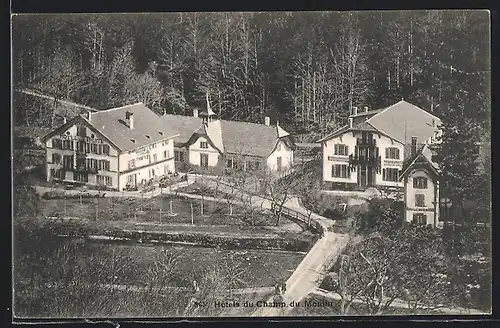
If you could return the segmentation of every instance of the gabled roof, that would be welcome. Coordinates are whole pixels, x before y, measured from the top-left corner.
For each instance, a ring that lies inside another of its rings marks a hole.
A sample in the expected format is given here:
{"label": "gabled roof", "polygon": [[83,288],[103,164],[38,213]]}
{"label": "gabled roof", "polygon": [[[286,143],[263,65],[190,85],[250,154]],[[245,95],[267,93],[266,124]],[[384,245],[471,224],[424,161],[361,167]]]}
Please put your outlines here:
{"label": "gabled roof", "polygon": [[[167,127],[160,118],[160,117],[142,103],[137,103],[126,106],[99,111],[91,115],[90,123],[99,131],[109,138],[113,143],[117,145],[120,150],[127,151],[155,142],[168,138],[175,137],[176,131]],[[133,114],[134,125],[133,129],[129,128],[126,118],[126,111]]]}
{"label": "gabled roof", "polygon": [[[441,120],[437,117],[416,106],[402,100],[384,109],[366,121],[368,123],[381,132],[403,143],[409,143],[412,137],[417,137],[419,143],[430,138],[434,133],[439,125],[441,125]],[[435,127],[432,126],[433,119]]]}
{"label": "gabled roof", "polygon": [[[228,153],[251,156],[266,157],[271,153],[277,144],[279,138],[285,140],[290,138],[289,133],[280,127],[254,123],[235,121],[217,120],[208,123],[208,134],[214,144],[220,143],[216,139],[220,137],[222,141],[222,147],[224,152]],[[194,132],[206,134],[205,130],[198,130],[202,128],[202,122],[201,118],[188,116],[166,114],[161,117],[165,125],[172,128],[179,134],[175,142],[184,144],[189,142]],[[216,131],[219,129],[216,124],[220,124],[220,134]]]}
{"label": "gabled roof", "polygon": [[400,176],[400,180],[411,171],[412,168],[418,165],[424,165],[429,168],[431,172],[438,176],[439,176],[440,172],[438,164],[431,159],[437,154],[434,150],[430,149],[428,145],[424,145],[420,151],[415,155],[407,161],[403,167],[403,170]]}
{"label": "gabled roof", "polygon": [[349,117],[353,118],[353,128],[349,128],[347,125],[317,141],[321,142],[335,137],[349,131],[371,131],[383,134],[403,144],[411,142],[411,137],[417,137],[418,142],[421,143],[430,138],[442,123],[439,118],[408,102],[403,100],[383,109],[360,113]]}
{"label": "gabled roof", "polygon": [[369,123],[365,121],[364,121],[350,128],[346,125],[342,127],[334,132],[328,135],[317,141],[318,143],[334,138],[347,132],[354,131],[368,131],[378,133],[385,135],[389,137],[388,135],[378,130]]}

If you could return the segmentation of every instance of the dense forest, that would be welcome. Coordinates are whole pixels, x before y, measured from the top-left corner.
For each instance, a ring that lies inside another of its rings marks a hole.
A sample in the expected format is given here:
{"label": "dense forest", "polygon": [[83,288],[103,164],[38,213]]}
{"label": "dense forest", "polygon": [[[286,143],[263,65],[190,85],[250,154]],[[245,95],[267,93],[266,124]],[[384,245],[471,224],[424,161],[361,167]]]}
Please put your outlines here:
{"label": "dense forest", "polygon": [[283,12],[245,13],[174,13],[140,14],[22,15],[13,17],[13,70],[15,87],[39,90],[58,99],[66,99],[100,109],[141,101],[157,112],[188,113],[187,108],[202,105],[208,90],[213,107],[222,118],[262,122],[264,115],[271,115],[299,133],[323,134],[346,123],[347,116],[353,106],[379,108],[404,99],[439,115],[443,108],[467,103],[466,116],[487,124],[490,106],[490,54],[489,15],[487,11],[458,11]]}

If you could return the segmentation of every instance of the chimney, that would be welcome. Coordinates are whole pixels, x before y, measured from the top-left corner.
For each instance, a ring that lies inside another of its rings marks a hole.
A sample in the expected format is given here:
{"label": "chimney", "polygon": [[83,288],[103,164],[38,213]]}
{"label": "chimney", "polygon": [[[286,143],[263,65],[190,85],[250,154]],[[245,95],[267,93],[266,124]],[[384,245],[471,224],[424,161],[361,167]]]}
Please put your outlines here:
{"label": "chimney", "polygon": [[130,129],[134,129],[134,120],[133,113],[128,111],[126,113],[126,117],[124,117],[128,120],[129,126]]}
{"label": "chimney", "polygon": [[416,155],[417,151],[417,137],[412,137],[411,140],[411,155],[412,157]]}
{"label": "chimney", "polygon": [[368,112],[368,108],[369,110],[368,106],[364,106],[364,111],[365,113]]}
{"label": "chimney", "polygon": [[435,125],[435,121],[436,120],[432,119],[432,127],[433,127],[437,126]]}
{"label": "chimney", "polygon": [[354,118],[350,117],[348,119],[349,128],[352,128],[353,126],[353,119]]}
{"label": "chimney", "polygon": [[353,107],[353,115],[357,115],[358,113],[358,107],[354,106],[356,107]]}
{"label": "chimney", "polygon": [[270,117],[268,116],[265,117],[265,122],[263,123],[267,126],[270,126]]}
{"label": "chimney", "polygon": [[67,122],[67,117],[65,116],[63,116],[63,124],[66,124]]}
{"label": "chimney", "polygon": [[193,117],[196,117],[197,119],[198,115],[198,109],[194,108],[196,109],[193,109]]}
{"label": "chimney", "polygon": [[93,112],[89,111],[87,117],[88,121],[91,121],[92,113]]}

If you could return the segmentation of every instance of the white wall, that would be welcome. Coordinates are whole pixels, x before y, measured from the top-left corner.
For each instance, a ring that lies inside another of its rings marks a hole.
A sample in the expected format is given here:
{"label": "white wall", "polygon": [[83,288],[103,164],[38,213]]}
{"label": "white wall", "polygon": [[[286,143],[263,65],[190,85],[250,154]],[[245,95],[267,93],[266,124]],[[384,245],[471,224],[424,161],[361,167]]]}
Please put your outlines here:
{"label": "white wall", "polygon": [[[356,138],[351,131],[342,135],[332,139],[328,140],[323,143],[323,181],[328,181],[344,183],[357,183],[357,171],[356,169],[350,172],[350,178],[338,178],[332,177],[332,167],[334,164],[349,165],[349,154],[353,154],[355,149],[356,143]],[[348,156],[342,156],[334,155],[334,144],[344,144],[348,146]]]}
{"label": "white wall", "polygon": [[[148,180],[152,178],[151,170],[154,170],[154,177],[156,177],[164,175],[166,169],[173,173],[175,172],[174,155],[174,146],[173,139],[166,139],[120,154],[119,159],[119,167],[120,171],[119,184],[119,189],[122,190],[127,183],[127,175],[137,174],[137,183],[140,183],[143,179]],[[129,169],[129,161],[135,158],[135,168]],[[156,161],[154,161],[154,156],[156,153]],[[164,153],[166,150],[166,157],[164,157]],[[140,161],[139,158],[143,158]],[[147,155],[148,157],[144,158]]]}
{"label": "white wall", "polygon": [[[188,146],[188,150],[187,154],[188,158],[188,163],[194,165],[200,166],[200,154],[208,154],[208,167],[214,167],[218,164],[219,154],[220,154],[218,150],[212,147],[208,141],[205,137],[199,137],[194,143]],[[200,148],[201,142],[207,142],[209,148]]]}
{"label": "white wall", "polygon": [[[435,203],[437,199],[435,191],[435,183],[432,178],[432,176],[422,169],[412,169],[409,173],[406,179],[405,191],[406,221],[410,223],[413,219],[413,213],[423,213],[427,215],[427,224],[435,225],[434,219],[437,207]],[[413,188],[413,177],[422,177],[427,178],[427,189],[417,189]],[[415,206],[415,194],[423,194],[425,207],[419,207]],[[437,218],[436,223],[437,225]]]}
{"label": "white wall", "polygon": [[[86,158],[100,160],[106,160],[110,162],[110,167],[109,171],[99,170],[98,173],[103,176],[110,176],[112,179],[112,185],[108,187],[118,188],[118,150],[104,139],[100,134],[97,134],[87,127],[85,127],[86,131],[86,136],[92,139],[92,135],[96,141],[97,140],[104,145],[108,145],[110,149],[109,155],[103,154],[86,153]],[[52,163],[52,154],[56,153],[62,156],[72,155],[76,156],[76,140],[74,140],[74,150],[61,150],[52,148],[52,140],[55,139],[68,138],[72,139],[77,137],[77,125],[73,125],[61,132],[61,134],[52,137],[46,140],[45,144],[46,148],[46,158],[47,168],[46,172],[48,181],[50,178],[50,171],[52,168],[57,169],[63,168],[62,161],[60,165]],[[88,185],[96,185],[97,183],[95,174],[88,174]],[[73,181],[73,172],[67,170],[65,181],[69,182]]]}
{"label": "white wall", "polygon": [[268,169],[272,171],[277,171],[277,158],[281,156],[282,166],[283,169],[289,168],[293,163],[293,150],[289,147],[280,139],[274,150],[268,157],[266,161]]}
{"label": "white wall", "polygon": [[[376,143],[379,148],[379,154],[381,157],[381,168],[380,173],[376,173],[376,185],[384,186],[397,187],[403,187],[405,183],[397,181],[396,182],[390,181],[383,181],[383,173],[382,169],[387,168],[396,168],[401,171],[403,167],[404,155],[404,145],[401,143],[383,135],[378,135],[374,134],[374,139],[376,139]],[[398,160],[386,158],[386,152],[385,148],[394,147],[399,149],[400,156]]]}

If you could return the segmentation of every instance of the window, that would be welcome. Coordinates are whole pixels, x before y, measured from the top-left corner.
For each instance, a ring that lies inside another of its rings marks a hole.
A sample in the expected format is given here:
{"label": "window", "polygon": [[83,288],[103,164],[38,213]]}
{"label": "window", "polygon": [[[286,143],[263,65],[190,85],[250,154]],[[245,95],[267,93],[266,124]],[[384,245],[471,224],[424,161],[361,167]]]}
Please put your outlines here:
{"label": "window", "polygon": [[100,170],[110,171],[110,161],[106,160],[99,160],[98,163],[98,167],[96,167]]}
{"label": "window", "polygon": [[66,171],[65,171],[61,169],[50,169],[51,177],[58,179],[64,180],[66,177]]}
{"label": "window", "polygon": [[145,135],[147,139],[150,139],[151,137],[149,135]]}
{"label": "window", "polygon": [[427,223],[427,215],[424,213],[414,213],[413,216],[413,223],[417,224],[418,225],[426,225]]}
{"label": "window", "polygon": [[82,138],[86,137],[86,128],[83,126],[77,126],[77,136],[82,137]]}
{"label": "window", "polygon": [[153,169],[152,168],[149,172],[149,178],[153,178],[155,175],[155,170]]}
{"label": "window", "polygon": [[385,158],[390,159],[400,159],[400,152],[398,148],[392,147],[390,147],[385,149]]}
{"label": "window", "polygon": [[201,141],[200,144],[200,148],[204,149],[208,149],[208,142],[204,141]]}
{"label": "window", "polygon": [[341,178],[349,178],[350,176],[350,171],[347,165],[334,164],[333,166],[332,164],[332,177]]}
{"label": "window", "polygon": [[107,155],[111,154],[110,153],[110,146],[106,144],[104,144],[103,147],[103,153]]}
{"label": "window", "polygon": [[415,197],[415,206],[418,207],[425,207],[425,198],[424,194],[416,194]]}
{"label": "window", "polygon": [[136,168],[135,167],[135,159],[131,159],[133,160],[129,160],[128,163],[128,169]]}
{"label": "window", "polygon": [[387,168],[382,170],[383,172],[383,181],[388,181],[397,182],[399,179],[399,175],[400,173],[398,169],[396,168]]}
{"label": "window", "polygon": [[413,179],[413,188],[418,189],[427,189],[427,178],[423,177],[416,177],[414,178]]}
{"label": "window", "polygon": [[128,185],[130,185],[135,186],[136,184],[137,179],[137,175],[136,174],[132,174],[127,176],[127,180],[126,180]]}
{"label": "window", "polygon": [[153,162],[156,162],[157,160],[157,154],[153,154]]}
{"label": "window", "polygon": [[52,164],[61,164],[61,155],[59,154],[53,153],[52,156]]}
{"label": "window", "polygon": [[87,173],[79,172],[74,172],[74,181],[81,182],[88,182],[88,175]]}
{"label": "window", "polygon": [[208,166],[208,154],[200,154],[200,166],[203,167],[207,168]]}
{"label": "window", "polygon": [[54,139],[52,140],[53,148],[58,149],[62,149],[62,140],[58,139]]}
{"label": "window", "polygon": [[111,186],[112,184],[112,178],[108,176],[97,175],[97,184],[100,185]]}
{"label": "window", "polygon": [[277,145],[277,151],[281,151],[281,145],[282,147],[281,143]]}
{"label": "window", "polygon": [[176,150],[174,151],[175,161],[182,162],[184,161],[184,152],[182,151]]}
{"label": "window", "polygon": [[165,164],[164,167],[164,174],[170,173],[169,165],[167,164]]}
{"label": "window", "polygon": [[163,152],[163,157],[164,159],[169,158],[170,158],[170,154],[169,150],[167,150]]}
{"label": "window", "polygon": [[344,144],[335,144],[334,147],[334,155],[345,156],[349,155],[348,154],[348,146]]}
{"label": "window", "polygon": [[227,159],[226,160],[226,168],[233,168],[233,159],[231,158]]}
{"label": "window", "polygon": [[63,158],[63,167],[66,168],[72,168],[73,166],[73,156],[69,155],[64,155]]}

